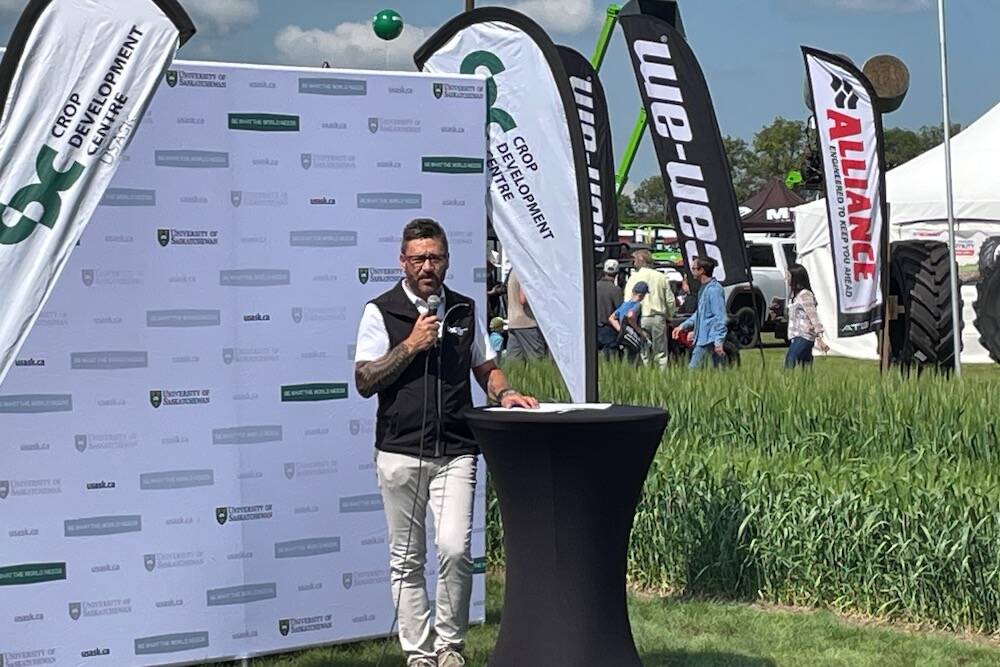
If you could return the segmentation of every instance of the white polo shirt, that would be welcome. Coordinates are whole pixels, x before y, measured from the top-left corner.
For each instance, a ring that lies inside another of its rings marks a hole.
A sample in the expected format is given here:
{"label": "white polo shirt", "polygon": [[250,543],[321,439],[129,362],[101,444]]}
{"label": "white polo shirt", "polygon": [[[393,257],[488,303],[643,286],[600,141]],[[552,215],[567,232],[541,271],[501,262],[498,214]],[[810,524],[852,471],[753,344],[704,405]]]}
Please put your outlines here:
{"label": "white polo shirt", "polygon": [[[386,355],[390,350],[390,342],[381,311],[373,303],[368,303],[365,308],[359,326],[355,358],[355,362],[363,362],[374,361]],[[471,368],[476,368],[496,359],[496,353],[491,346],[481,317],[477,314],[475,321],[475,332],[472,348]],[[430,311],[427,302],[413,293],[404,279],[401,281],[404,292],[417,309],[420,314],[426,314]],[[436,313],[440,323],[448,308],[442,293],[441,302]]]}

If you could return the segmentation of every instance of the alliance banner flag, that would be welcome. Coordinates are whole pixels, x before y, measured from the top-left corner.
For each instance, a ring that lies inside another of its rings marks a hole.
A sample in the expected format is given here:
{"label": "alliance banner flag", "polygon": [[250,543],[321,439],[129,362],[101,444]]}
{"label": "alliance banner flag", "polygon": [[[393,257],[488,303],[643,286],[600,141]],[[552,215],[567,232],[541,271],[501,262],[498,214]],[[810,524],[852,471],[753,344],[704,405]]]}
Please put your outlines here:
{"label": "alliance banner flag", "polygon": [[0,166],[0,285],[0,383],[9,369],[119,165],[120,159],[178,47],[194,34],[194,24],[176,0],[31,0],[18,22],[0,64]]}
{"label": "alliance banner flag", "polygon": [[851,337],[876,332],[883,322],[882,266],[881,257],[885,250],[886,215],[885,176],[881,116],[875,107],[876,94],[865,76],[851,63],[842,57],[807,47],[802,47],[815,113],[823,163],[825,191],[838,304],[838,337]]}
{"label": "alliance banner flag", "polygon": [[682,252],[687,266],[695,256],[713,259],[719,264],[714,276],[724,285],[743,283],[750,279],[745,242],[729,165],[707,83],[696,57],[681,33],[671,22],[680,22],[675,3],[649,3],[632,0],[621,11],[619,16],[645,108],[656,154],[660,164],[669,207],[669,217],[674,220]]}
{"label": "alliance banner flag", "polygon": [[[461,14],[442,27],[414,54],[418,69],[436,73],[486,74],[488,143],[489,215],[498,237],[511,262],[574,402],[596,402],[597,370],[594,292],[595,273],[593,209],[583,134],[574,94],[557,48],[538,25],[520,13],[504,8],[486,7]],[[464,91],[444,88],[442,95],[462,95]]]}
{"label": "alliance banner flag", "polygon": [[580,53],[568,47],[559,45],[558,49],[568,76],[575,99],[586,151],[587,170],[594,227],[595,258],[599,263],[610,257],[609,249],[602,246],[606,241],[615,242],[618,237],[618,215],[614,157],[608,109],[604,89],[597,73],[589,61]]}

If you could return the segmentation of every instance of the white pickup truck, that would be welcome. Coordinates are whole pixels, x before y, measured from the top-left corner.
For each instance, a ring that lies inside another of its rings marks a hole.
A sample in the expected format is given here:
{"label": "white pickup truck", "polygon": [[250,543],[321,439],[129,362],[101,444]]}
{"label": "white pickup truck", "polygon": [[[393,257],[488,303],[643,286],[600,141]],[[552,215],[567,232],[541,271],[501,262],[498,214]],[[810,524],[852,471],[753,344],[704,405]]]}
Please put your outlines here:
{"label": "white pickup truck", "polygon": [[[727,309],[733,320],[736,337],[742,348],[757,346],[762,331],[772,332],[780,339],[787,339],[787,288],[785,274],[789,265],[796,262],[796,248],[794,239],[790,238],[751,234],[746,236],[749,262],[753,278],[753,285],[746,283],[726,287]],[[776,298],[780,304],[780,312],[775,314],[768,311]]]}

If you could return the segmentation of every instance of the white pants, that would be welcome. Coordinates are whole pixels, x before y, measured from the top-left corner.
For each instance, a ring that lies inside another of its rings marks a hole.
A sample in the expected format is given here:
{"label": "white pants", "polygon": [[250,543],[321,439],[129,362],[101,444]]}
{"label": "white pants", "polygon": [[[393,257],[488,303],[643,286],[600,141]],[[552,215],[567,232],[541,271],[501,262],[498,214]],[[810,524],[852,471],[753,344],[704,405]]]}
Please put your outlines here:
{"label": "white pants", "polygon": [[[422,657],[434,657],[437,650],[450,646],[461,647],[464,643],[468,627],[472,584],[471,542],[477,457],[473,455],[424,459],[421,473],[418,457],[379,451],[376,457],[377,472],[388,524],[390,550],[391,586],[394,606],[399,599],[398,622],[400,643],[409,664]],[[426,550],[426,522],[428,503],[434,518],[435,541],[438,557],[438,574],[433,637],[425,576]]]}

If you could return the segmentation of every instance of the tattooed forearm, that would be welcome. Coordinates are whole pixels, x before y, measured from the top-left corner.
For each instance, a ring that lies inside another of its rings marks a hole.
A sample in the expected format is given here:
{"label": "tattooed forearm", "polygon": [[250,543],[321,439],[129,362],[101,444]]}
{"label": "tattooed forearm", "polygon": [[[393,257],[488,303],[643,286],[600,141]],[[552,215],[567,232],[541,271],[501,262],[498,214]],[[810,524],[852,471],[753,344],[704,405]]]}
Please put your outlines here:
{"label": "tattooed forearm", "polygon": [[407,343],[403,342],[378,360],[357,363],[355,370],[355,379],[357,390],[362,397],[367,398],[385,389],[394,383],[414,358],[415,354]]}

